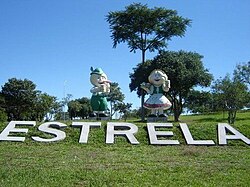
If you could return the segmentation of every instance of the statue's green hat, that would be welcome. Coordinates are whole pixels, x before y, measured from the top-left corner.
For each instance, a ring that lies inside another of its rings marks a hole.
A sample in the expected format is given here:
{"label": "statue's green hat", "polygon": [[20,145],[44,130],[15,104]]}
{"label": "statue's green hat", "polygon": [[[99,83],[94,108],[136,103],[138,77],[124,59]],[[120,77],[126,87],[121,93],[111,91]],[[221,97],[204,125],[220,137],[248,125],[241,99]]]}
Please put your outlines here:
{"label": "statue's green hat", "polygon": [[95,70],[92,66],[90,70],[91,70],[91,71],[90,75],[95,74],[100,75],[104,74],[103,70],[100,68],[96,68]]}

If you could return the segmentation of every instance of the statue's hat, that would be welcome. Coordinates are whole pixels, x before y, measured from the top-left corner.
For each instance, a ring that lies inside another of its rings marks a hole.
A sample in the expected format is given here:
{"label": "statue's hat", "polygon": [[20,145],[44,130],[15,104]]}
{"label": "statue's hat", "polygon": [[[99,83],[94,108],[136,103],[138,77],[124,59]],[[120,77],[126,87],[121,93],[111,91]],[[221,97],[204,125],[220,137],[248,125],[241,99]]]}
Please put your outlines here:
{"label": "statue's hat", "polygon": [[96,74],[100,75],[104,74],[103,70],[100,68],[96,68],[95,70],[92,66],[90,70],[91,70],[91,74],[90,72],[91,76],[92,74]]}

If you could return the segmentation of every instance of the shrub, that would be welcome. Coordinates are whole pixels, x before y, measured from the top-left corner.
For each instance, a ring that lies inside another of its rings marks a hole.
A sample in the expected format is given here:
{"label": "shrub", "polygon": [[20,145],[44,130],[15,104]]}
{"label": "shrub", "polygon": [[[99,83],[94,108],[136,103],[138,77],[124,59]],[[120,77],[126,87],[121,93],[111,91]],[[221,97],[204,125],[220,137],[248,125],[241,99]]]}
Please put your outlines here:
{"label": "shrub", "polygon": [[7,121],[7,116],[6,112],[2,109],[0,107],[0,122],[4,122]]}

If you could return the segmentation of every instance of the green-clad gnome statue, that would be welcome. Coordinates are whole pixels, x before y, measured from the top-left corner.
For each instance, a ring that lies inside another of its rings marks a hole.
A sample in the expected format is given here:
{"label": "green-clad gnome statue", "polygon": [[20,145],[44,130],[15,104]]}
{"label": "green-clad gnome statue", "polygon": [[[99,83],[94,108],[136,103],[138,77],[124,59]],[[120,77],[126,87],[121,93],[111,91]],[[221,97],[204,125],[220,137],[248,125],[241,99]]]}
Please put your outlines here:
{"label": "green-clad gnome statue", "polygon": [[141,88],[145,90],[150,96],[144,104],[144,107],[150,109],[152,114],[147,117],[152,118],[158,118],[156,117],[163,118],[167,118],[167,114],[164,114],[164,110],[169,109],[172,105],[165,95],[164,96],[164,92],[168,92],[170,87],[170,80],[168,80],[168,76],[165,73],[165,72],[159,69],[154,69],[148,77],[149,83],[143,83],[141,84]]}
{"label": "green-clad gnome statue", "polygon": [[107,113],[108,109],[108,105],[106,96],[110,91],[110,85],[111,81],[108,80],[106,75],[101,68],[97,68],[95,69],[92,67],[91,66],[90,81],[94,87],[92,87],[90,91],[92,94],[91,101],[91,105],[93,112],[90,116],[92,118],[96,118],[96,119],[100,118],[100,119],[104,118],[108,118],[109,116]]}

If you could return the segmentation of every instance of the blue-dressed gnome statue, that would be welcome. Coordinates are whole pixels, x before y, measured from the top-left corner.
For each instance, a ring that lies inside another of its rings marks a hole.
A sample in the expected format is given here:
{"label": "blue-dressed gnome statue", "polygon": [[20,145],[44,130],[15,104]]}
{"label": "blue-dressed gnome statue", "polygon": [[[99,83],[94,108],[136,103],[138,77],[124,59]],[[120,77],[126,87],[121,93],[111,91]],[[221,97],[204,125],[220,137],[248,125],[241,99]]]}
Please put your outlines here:
{"label": "blue-dressed gnome statue", "polygon": [[170,87],[170,80],[168,80],[168,76],[165,73],[165,72],[159,69],[154,69],[148,77],[149,83],[143,83],[141,84],[141,88],[145,90],[150,96],[146,101],[144,104],[144,107],[150,109],[152,114],[148,117],[166,117],[165,113],[164,115],[164,110],[169,109],[172,105],[171,103],[164,94],[164,92],[168,92]]}
{"label": "blue-dressed gnome statue", "polygon": [[93,86],[90,91],[92,93],[91,102],[91,106],[93,110],[93,114],[90,115],[90,117],[108,117],[107,113],[108,109],[108,105],[106,96],[110,91],[110,85],[111,81],[108,80],[106,75],[101,68],[97,68],[95,69],[92,67],[91,66],[90,81]]}

